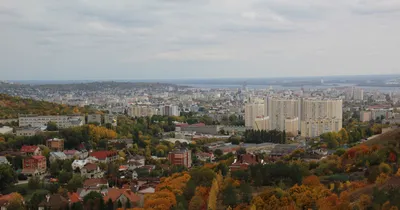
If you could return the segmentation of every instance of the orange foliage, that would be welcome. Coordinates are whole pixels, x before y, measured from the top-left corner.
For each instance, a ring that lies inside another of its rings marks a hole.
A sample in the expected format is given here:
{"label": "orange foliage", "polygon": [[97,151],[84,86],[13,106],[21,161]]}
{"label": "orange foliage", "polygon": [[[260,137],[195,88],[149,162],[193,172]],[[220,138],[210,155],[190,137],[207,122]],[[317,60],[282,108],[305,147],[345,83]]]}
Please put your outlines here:
{"label": "orange foliage", "polygon": [[249,210],[249,206],[246,204],[243,203],[238,205],[233,209],[236,210]]}
{"label": "orange foliage", "polygon": [[392,162],[396,162],[397,158],[397,156],[394,152],[390,152],[388,159],[388,161]]}
{"label": "orange foliage", "polygon": [[318,177],[314,175],[310,175],[312,176],[305,177],[303,180],[303,185],[305,185],[309,187],[316,187],[321,185],[320,181]]}
{"label": "orange foliage", "polygon": [[189,181],[190,177],[190,175],[186,172],[182,172],[184,173],[176,173],[170,176],[171,177],[163,178],[161,179],[161,183],[157,185],[156,190],[157,191],[164,190],[162,189],[167,189],[176,194],[182,195],[180,194],[182,194],[187,182]]}
{"label": "orange foliage", "polygon": [[145,198],[144,205],[144,209],[149,210],[160,210],[169,209],[174,206],[176,205],[176,198],[173,192],[172,192],[168,190],[164,190],[156,192],[153,194],[148,194]]}
{"label": "orange foliage", "polygon": [[346,153],[347,158],[352,159],[356,157],[358,153],[359,154],[366,154],[370,152],[371,152],[371,148],[370,148],[367,146],[362,144],[351,148],[347,151],[346,151],[345,155]]}
{"label": "orange foliage", "polygon": [[90,124],[89,126],[88,124],[89,131],[89,135],[91,139],[92,140],[96,142],[100,140],[101,139],[115,139],[117,136],[116,132],[113,130],[108,129],[104,127],[98,126],[97,126]]}

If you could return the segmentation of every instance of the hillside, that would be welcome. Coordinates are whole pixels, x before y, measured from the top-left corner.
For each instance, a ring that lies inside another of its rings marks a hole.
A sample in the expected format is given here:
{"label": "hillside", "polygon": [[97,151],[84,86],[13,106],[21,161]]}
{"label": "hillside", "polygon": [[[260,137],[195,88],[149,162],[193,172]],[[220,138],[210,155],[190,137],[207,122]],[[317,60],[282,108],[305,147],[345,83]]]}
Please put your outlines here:
{"label": "hillside", "polygon": [[88,108],[70,106],[66,105],[34,100],[32,99],[27,99],[18,97],[14,97],[4,94],[0,94],[0,119],[4,119],[17,118],[19,114],[27,114],[50,115],[54,115],[58,114],[62,115],[71,114],[77,114],[92,113],[96,111]]}
{"label": "hillside", "polygon": [[389,142],[392,143],[400,143],[400,128],[395,129],[382,134],[364,143],[364,144],[368,146],[377,145],[387,146]]}

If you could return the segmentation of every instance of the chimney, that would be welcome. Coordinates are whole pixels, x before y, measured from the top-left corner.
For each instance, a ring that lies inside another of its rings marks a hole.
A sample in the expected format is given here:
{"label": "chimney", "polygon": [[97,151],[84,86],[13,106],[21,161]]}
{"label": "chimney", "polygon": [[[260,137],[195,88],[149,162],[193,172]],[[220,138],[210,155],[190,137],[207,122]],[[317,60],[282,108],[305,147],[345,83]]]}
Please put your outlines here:
{"label": "chimney", "polygon": [[46,196],[47,204],[49,202],[50,196],[49,194],[47,195]]}

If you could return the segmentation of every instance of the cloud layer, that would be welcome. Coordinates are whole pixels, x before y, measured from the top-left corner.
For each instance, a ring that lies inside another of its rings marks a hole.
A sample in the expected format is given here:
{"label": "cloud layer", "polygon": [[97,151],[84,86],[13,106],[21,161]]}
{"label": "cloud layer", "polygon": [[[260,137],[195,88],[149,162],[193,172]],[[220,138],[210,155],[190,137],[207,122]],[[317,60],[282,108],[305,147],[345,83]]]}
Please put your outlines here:
{"label": "cloud layer", "polygon": [[279,77],[283,76],[367,74],[400,73],[398,58],[398,50],[400,46],[400,0],[305,0],[301,1],[285,0],[123,0],[116,1],[102,0],[79,0],[59,1],[49,0],[27,1],[3,0],[0,4],[0,71],[2,79],[120,79],[246,77]]}

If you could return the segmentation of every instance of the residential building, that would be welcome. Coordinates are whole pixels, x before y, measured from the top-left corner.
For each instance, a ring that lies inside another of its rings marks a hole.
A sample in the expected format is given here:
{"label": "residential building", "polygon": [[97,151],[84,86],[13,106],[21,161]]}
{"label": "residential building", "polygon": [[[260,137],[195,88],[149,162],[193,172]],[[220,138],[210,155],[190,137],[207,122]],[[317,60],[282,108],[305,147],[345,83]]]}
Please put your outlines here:
{"label": "residential building", "polygon": [[270,126],[269,121],[269,117],[257,117],[256,119],[255,117],[254,123],[252,127],[253,129],[258,130],[269,130]]}
{"label": "residential building", "polygon": [[132,170],[130,171],[137,169],[135,168],[139,168],[145,165],[145,157],[143,156],[137,155],[135,156],[129,157],[127,162],[128,168],[128,170]]}
{"label": "residential building", "polygon": [[35,155],[33,156],[41,155],[41,149],[37,146],[22,145],[21,150],[20,150],[22,155],[30,156]]}
{"label": "residential building", "polygon": [[197,152],[196,155],[197,159],[201,161],[207,162],[211,162],[214,161],[215,158],[213,153],[209,152],[211,153],[201,152]]}
{"label": "residential building", "polygon": [[266,116],[265,111],[265,105],[261,103],[250,103],[245,105],[245,126],[249,128],[253,127],[255,119],[257,118],[261,118],[265,116]]}
{"label": "residential building", "polygon": [[157,114],[157,109],[149,106],[147,106],[135,105],[131,107],[130,116],[135,117],[143,117],[147,116],[150,117]]}
{"label": "residential building", "polygon": [[101,114],[88,114],[87,119],[87,123],[94,123],[100,125],[101,125]]}
{"label": "residential building", "polygon": [[46,145],[49,149],[53,151],[57,151],[62,152],[64,149],[64,141],[63,139],[53,138],[54,139],[49,139],[46,141]]}
{"label": "residential building", "polygon": [[262,161],[258,156],[259,155],[249,154],[240,154],[242,155],[238,155],[236,159],[234,161],[230,167],[229,165],[230,170],[232,171],[243,170],[247,170],[250,165],[260,164],[263,163],[263,159]]}
{"label": "residential building", "polygon": [[50,152],[50,154],[48,155],[50,155],[49,159],[50,163],[52,163],[56,161],[57,160],[64,160],[68,159],[66,155],[64,154],[66,153],[60,152]]}
{"label": "residential building", "polygon": [[336,99],[302,99],[301,106],[301,121],[313,120],[320,119],[338,119],[342,120],[342,100]]}
{"label": "residential building", "polygon": [[11,165],[5,156],[0,156],[0,164],[2,164]]}
{"label": "residential building", "polygon": [[353,91],[353,100],[358,101],[363,101],[364,99],[364,90],[360,88],[354,88]]}
{"label": "residential building", "polygon": [[39,202],[38,208],[39,206],[38,210],[45,210],[50,209],[59,210],[68,209],[70,202],[60,194],[54,194],[50,195],[47,195],[45,199],[40,203]]}
{"label": "residential building", "polygon": [[372,112],[370,111],[361,111],[360,114],[360,122],[370,122],[368,121],[372,120]]}
{"label": "residential building", "polygon": [[67,158],[68,159],[74,159],[76,158],[83,159],[86,157],[81,158],[80,155],[81,157],[81,152],[80,152],[76,150],[65,150],[63,151]]}
{"label": "residential building", "polygon": [[86,159],[84,160],[74,160],[71,165],[73,170],[77,170],[78,169],[80,170],[88,163],[90,162]]}
{"label": "residential building", "polygon": [[18,117],[19,123],[19,127],[46,127],[48,122],[53,122],[57,124],[58,128],[66,128],[83,125],[85,121],[84,116],[74,116],[58,115],[40,116],[22,115]]}
{"label": "residential building", "polygon": [[102,178],[104,174],[104,173],[97,164],[93,163],[87,163],[81,170],[80,168],[81,175],[82,177],[94,179],[92,178]]}
{"label": "residential building", "polygon": [[124,189],[110,188],[106,193],[106,194],[103,198],[105,203],[107,203],[110,198],[114,204],[114,208],[115,210],[118,206],[118,203],[122,203],[123,207],[124,208],[127,202],[129,202],[131,208],[138,207],[140,201],[140,197],[129,189]]}
{"label": "residential building", "polygon": [[46,159],[44,156],[38,155],[36,156],[34,156],[23,159],[23,168],[21,173],[27,175],[31,175],[33,176],[43,174],[45,173],[47,168],[46,163]]}
{"label": "residential building", "polygon": [[284,120],[285,124],[285,125],[284,129],[286,133],[292,135],[292,136],[296,136],[298,135],[299,127],[299,118],[297,117],[293,118],[287,118]]}
{"label": "residential building", "polygon": [[117,152],[115,151],[97,151],[90,153],[89,157],[94,157],[98,159],[99,162],[106,163],[113,162],[117,160],[119,156]]}
{"label": "residential building", "polygon": [[115,127],[116,125],[117,127],[117,116],[112,114],[105,114],[104,117],[104,123],[106,124],[110,124]]}
{"label": "residential building", "polygon": [[180,114],[178,106],[174,105],[167,105],[160,107],[160,115],[167,116],[179,116]]}
{"label": "residential building", "polygon": [[90,179],[86,179],[83,184],[83,188],[96,189],[107,188],[109,187],[107,179],[101,178],[88,178]]}
{"label": "residential building", "polygon": [[2,126],[0,129],[0,134],[9,134],[13,133],[13,128],[8,126]]}
{"label": "residential building", "polygon": [[294,119],[298,117],[300,117],[300,100],[296,99],[277,98],[273,97],[270,97],[266,99],[266,104],[267,114],[265,115],[269,116],[270,123],[270,130],[276,130],[283,131],[285,128],[285,120],[288,119]]}
{"label": "residential building", "polygon": [[342,120],[340,119],[317,119],[315,120],[311,120],[301,121],[301,136],[306,137],[315,137],[327,132],[338,132],[342,127]]}
{"label": "residential building", "polygon": [[36,127],[24,127],[20,128],[16,128],[16,136],[34,136],[41,132],[42,130],[40,128]]}
{"label": "residential building", "polygon": [[183,149],[178,149],[171,151],[168,155],[168,160],[174,165],[181,165],[187,168],[190,168],[192,163],[191,154],[191,150]]}

